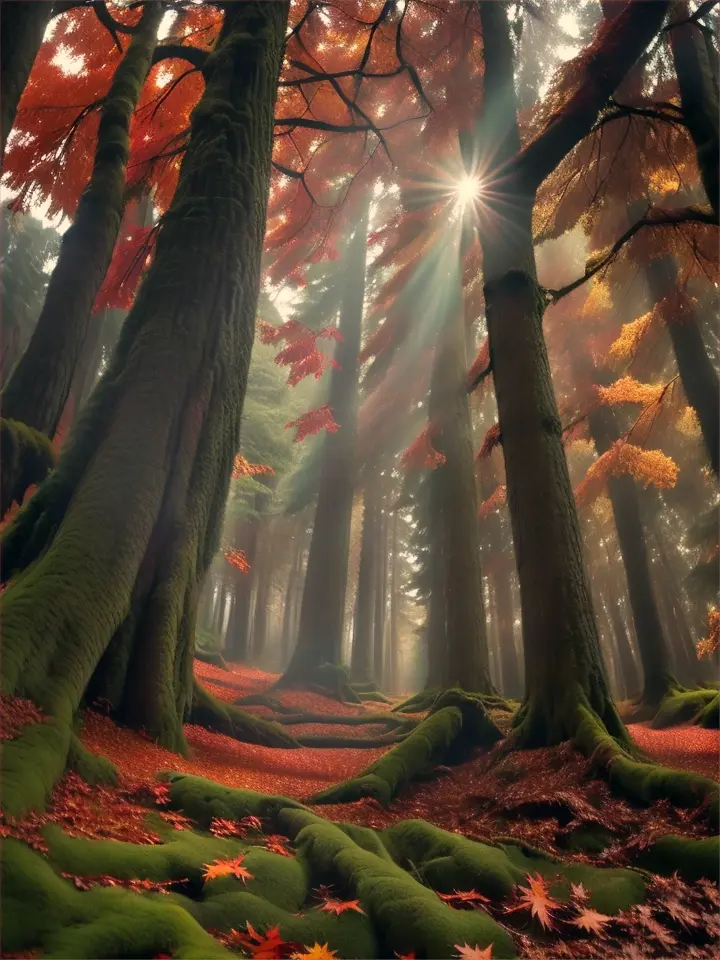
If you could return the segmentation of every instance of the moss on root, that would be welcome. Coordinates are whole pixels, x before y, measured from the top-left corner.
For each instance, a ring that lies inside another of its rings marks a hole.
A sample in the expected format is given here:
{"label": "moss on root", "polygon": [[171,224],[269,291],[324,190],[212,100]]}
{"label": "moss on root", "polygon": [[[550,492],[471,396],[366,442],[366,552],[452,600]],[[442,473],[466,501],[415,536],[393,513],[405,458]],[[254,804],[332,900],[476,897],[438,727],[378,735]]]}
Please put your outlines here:
{"label": "moss on root", "polygon": [[189,722],[198,724],[216,732],[221,733],[245,742],[274,747],[297,748],[300,743],[277,724],[260,717],[253,716],[245,711],[216,698],[195,681]]}
{"label": "moss on root", "polygon": [[636,758],[623,746],[610,736],[595,714],[588,708],[580,706],[575,743],[582,753],[596,761],[615,790],[633,801],[648,805],[658,800],[667,799],[677,807],[694,807],[707,806],[709,816],[714,829],[718,823],[720,784],[708,777],[687,771],[675,770]]}
{"label": "moss on root", "polygon": [[255,816],[261,819],[274,821],[279,810],[288,807],[306,809],[302,804],[282,796],[261,794],[251,790],[244,790],[227,787],[210,780],[186,774],[170,773],[164,776],[169,788],[171,808],[181,811],[194,820],[206,830],[214,817],[232,820],[240,820],[247,816]]}
{"label": "moss on root", "polygon": [[196,646],[194,652],[194,658],[202,662],[212,665],[229,672],[230,668],[221,653],[203,650]]}
{"label": "moss on root", "polygon": [[351,802],[369,795],[386,807],[406,784],[429,769],[433,765],[446,760],[453,761],[465,757],[469,748],[480,745],[490,747],[503,736],[486,713],[480,699],[458,690],[450,690],[437,697],[431,713],[393,748],[355,777],[314,796],[311,802],[318,804]]}
{"label": "moss on root", "polygon": [[652,719],[651,726],[656,729],[662,729],[688,722],[705,726],[718,727],[718,703],[720,702],[717,691],[712,689],[683,690],[679,688],[672,690],[661,702]]}
{"label": "moss on root", "polygon": [[640,852],[636,860],[637,865],[654,873],[670,876],[676,872],[686,881],[693,882],[701,878],[707,878],[720,884],[720,836],[697,839],[670,835],[666,835],[655,840]]}
{"label": "moss on root", "polygon": [[52,445],[47,436],[19,421],[0,418],[0,518],[4,515],[13,502],[21,503],[28,487],[42,482],[53,467],[56,459]]}
{"label": "moss on root", "polygon": [[272,687],[270,691],[294,688],[307,689],[341,702],[360,703],[362,698],[353,689],[348,670],[343,666],[327,663],[323,663],[307,671],[286,673],[281,676]]}
{"label": "moss on root", "polygon": [[106,758],[88,751],[84,746],[77,735],[73,734],[68,752],[67,767],[79,775],[82,779],[91,784],[103,784],[112,785],[116,783],[118,778],[117,768]]}

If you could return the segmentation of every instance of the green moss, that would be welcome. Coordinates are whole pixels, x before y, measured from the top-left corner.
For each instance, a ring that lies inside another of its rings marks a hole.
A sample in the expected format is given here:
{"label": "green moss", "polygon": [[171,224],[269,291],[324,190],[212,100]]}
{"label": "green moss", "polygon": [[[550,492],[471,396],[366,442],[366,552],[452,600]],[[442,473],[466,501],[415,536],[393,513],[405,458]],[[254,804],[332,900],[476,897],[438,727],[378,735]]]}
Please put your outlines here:
{"label": "green moss", "polygon": [[77,735],[73,734],[71,738],[67,759],[67,767],[77,773],[82,779],[91,784],[116,784],[118,775],[117,768],[106,758],[92,753],[85,748]]}
{"label": "green moss", "polygon": [[485,947],[492,942],[495,956],[509,958],[517,955],[510,935],[483,911],[456,911],[449,907],[429,889],[398,866],[359,846],[337,825],[327,822],[307,811],[287,809],[279,813],[279,823],[293,839],[299,856],[306,862],[314,883],[341,883],[360,903],[374,926],[381,951],[375,956],[391,956],[393,951],[404,954],[412,950],[422,956],[438,959],[456,955],[455,943],[467,942]]}
{"label": "green moss", "polygon": [[276,724],[263,718],[254,716],[235,706],[226,703],[216,698],[196,682],[193,689],[192,708],[190,714],[190,722],[198,724],[212,730],[245,742],[275,747],[296,748],[300,746],[297,740]]}
{"label": "green moss", "polygon": [[583,864],[566,864],[517,844],[507,844],[497,847],[486,845],[456,834],[446,832],[421,820],[407,820],[399,823],[382,832],[382,839],[396,861],[413,865],[424,882],[440,892],[474,889],[494,900],[509,897],[515,885],[525,883],[527,873],[538,873],[553,880],[551,890],[561,900],[568,900],[570,883],[582,883],[590,893],[590,905],[604,913],[613,914],[643,900],[645,895],[645,882],[640,874],[632,870],[593,867]]}
{"label": "green moss", "polygon": [[47,861],[18,841],[8,840],[4,843],[2,867],[2,918],[3,950],[9,954],[39,948],[45,958],[69,958],[99,960],[105,958],[154,956],[162,952],[186,960],[220,960],[233,957],[184,910],[164,897],[146,897],[118,888],[96,888],[82,892],[58,876]]}
{"label": "green moss", "polygon": [[697,839],[682,837],[674,835],[667,835],[656,840],[640,852],[637,859],[638,865],[654,873],[670,876],[676,872],[685,880],[692,882],[704,877],[720,883],[720,837]]}
{"label": "green moss", "polygon": [[21,503],[28,486],[42,482],[55,464],[56,456],[51,443],[47,436],[19,421],[0,418],[0,517],[4,515],[13,502]]}
{"label": "green moss", "polygon": [[18,738],[4,744],[2,752],[2,775],[0,779],[1,805],[4,812],[12,816],[19,817],[31,810],[43,809],[57,780],[64,770],[73,735],[70,725],[50,719],[43,723],[26,726]]}
{"label": "green moss", "polygon": [[[704,716],[707,707],[711,706],[713,701],[718,702],[718,696],[717,691],[711,689],[687,690],[674,689],[661,702],[652,720],[651,726],[656,729],[661,729],[681,724],[686,722],[699,723]],[[714,709],[717,710],[717,704]]]}
{"label": "green moss", "polygon": [[409,780],[425,771],[430,765],[441,761],[450,746],[462,729],[462,712],[457,706],[448,706],[429,716],[400,743],[373,763],[354,778],[315,795],[310,801],[317,804],[350,802],[369,795],[386,807]]}
{"label": "green moss", "polygon": [[713,700],[708,703],[700,715],[698,721],[699,725],[705,728],[719,729],[720,725],[720,694],[716,694]]}
{"label": "green moss", "polygon": [[169,787],[171,807],[181,811],[207,829],[214,817],[232,820],[239,820],[250,815],[274,822],[279,810],[285,807],[305,809],[301,803],[281,796],[261,794],[254,791],[230,788],[206,779],[184,774],[173,773],[166,775]]}

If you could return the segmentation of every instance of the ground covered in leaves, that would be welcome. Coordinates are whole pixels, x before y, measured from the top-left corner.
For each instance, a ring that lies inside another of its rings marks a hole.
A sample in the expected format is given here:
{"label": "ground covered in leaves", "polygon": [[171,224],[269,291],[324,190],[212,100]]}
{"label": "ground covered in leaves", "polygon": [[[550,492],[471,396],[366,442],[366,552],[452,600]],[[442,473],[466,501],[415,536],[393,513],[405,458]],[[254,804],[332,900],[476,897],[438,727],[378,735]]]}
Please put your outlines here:
{"label": "ground covered in leaves", "polygon": [[[198,727],[186,727],[190,756],[181,759],[136,733],[118,728],[101,710],[87,712],[81,737],[86,749],[109,758],[120,769],[121,781],[115,786],[90,785],[69,771],[57,786],[48,810],[16,821],[3,820],[0,832],[9,839],[5,897],[12,895],[13,868],[25,875],[23,856],[36,858],[27,869],[48,869],[41,882],[43,897],[67,898],[65,909],[76,926],[85,912],[104,909],[104,903],[73,898],[107,896],[124,898],[112,909],[119,918],[139,904],[179,904],[197,920],[197,932],[177,931],[168,921],[167,946],[147,952],[102,953],[103,956],[230,956],[232,953],[256,958],[306,957],[314,960],[360,956],[458,956],[467,960],[517,955],[527,957],[717,957],[720,907],[717,886],[710,878],[682,874],[652,860],[655,841],[668,834],[701,840],[711,833],[705,810],[679,810],[663,802],[642,810],[614,796],[605,782],[592,776],[589,762],[567,746],[501,755],[499,749],[478,752],[459,766],[437,768],[407,788],[387,808],[368,796],[353,803],[297,806],[328,787],[356,775],[390,748],[381,746],[276,749],[246,744]],[[315,722],[292,724],[285,728],[294,735],[376,738],[387,730],[381,724],[341,725],[339,717],[368,714],[377,717],[392,705],[366,702],[357,706],[338,703],[319,694],[291,691],[273,693],[275,704],[296,716],[313,714]],[[631,727],[638,745],[661,763],[716,777],[718,767],[719,732],[694,727],[655,731],[645,726]],[[216,696],[228,701],[264,693],[276,678],[251,668],[231,667],[229,671],[196,661],[196,674]],[[2,956],[101,956],[78,949],[78,942],[62,932],[44,938],[41,949],[20,931],[9,949],[6,936]],[[42,720],[32,703],[4,700],[0,737],[14,739],[25,724]],[[413,921],[396,931],[384,915],[376,893],[387,883]],[[449,924],[446,940],[418,933],[413,942],[412,923]],[[169,782],[157,779],[163,771],[186,775]],[[247,708],[264,717],[272,712],[266,705]],[[84,950],[99,950],[92,936],[83,940]],[[198,776],[233,790],[204,787]]]}

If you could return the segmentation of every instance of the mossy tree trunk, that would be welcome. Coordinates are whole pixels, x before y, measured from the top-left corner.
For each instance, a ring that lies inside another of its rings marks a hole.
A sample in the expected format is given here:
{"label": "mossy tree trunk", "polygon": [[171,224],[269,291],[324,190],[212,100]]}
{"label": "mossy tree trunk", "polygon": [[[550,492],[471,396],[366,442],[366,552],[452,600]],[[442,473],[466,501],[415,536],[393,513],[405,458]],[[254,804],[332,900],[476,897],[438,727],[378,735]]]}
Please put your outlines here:
{"label": "mossy tree trunk", "polygon": [[[474,692],[491,692],[491,686],[479,546],[477,485],[475,477],[472,430],[467,389],[467,368],[465,326],[459,296],[454,296],[450,304],[443,329],[438,339],[430,384],[429,418],[435,429],[433,445],[447,460],[435,469],[433,479],[440,508],[440,516],[431,518],[441,545],[446,647],[442,670],[442,686],[458,686]],[[456,282],[459,295],[459,276],[453,275],[451,282]],[[438,549],[437,539],[433,544],[433,551]]]}
{"label": "mossy tree trunk", "polygon": [[13,809],[42,801],[65,762],[73,716],[84,698],[105,697],[120,720],[143,730],[169,749],[184,750],[183,720],[211,721],[242,738],[229,711],[219,711],[210,697],[193,684],[192,665],[196,604],[201,584],[218,545],[224,506],[237,447],[254,329],[271,162],[275,97],[284,47],[288,2],[226,4],[222,29],[204,69],[206,90],[193,114],[190,139],[176,194],[158,236],[155,258],[126,321],[115,355],[63,450],[60,463],[5,534],[3,576],[14,581],[3,594],[3,691],[35,699],[52,720],[29,730],[4,751],[6,793],[16,791]]}
{"label": "mossy tree trunk", "polygon": [[364,303],[369,195],[364,199],[346,255],[345,288],[340,312],[339,329],[342,339],[336,346],[335,358],[339,366],[331,371],[329,405],[340,430],[326,435],[314,526],[308,556],[296,645],[292,658],[281,680],[281,684],[303,684],[322,663],[339,665],[343,634],[353,494],[356,480],[356,437],[359,358]]}
{"label": "mossy tree trunk", "polygon": [[80,199],[73,224],[63,236],[57,263],[50,278],[44,304],[29,344],[1,394],[4,417],[20,421],[50,437],[54,435],[67,400],[74,374],[86,340],[93,305],[109,266],[121,226],[125,196],[130,124],[151,64],[164,7],[159,3],[146,3],[127,49],[116,70],[102,105],[92,175]]}
{"label": "mossy tree trunk", "polygon": [[40,48],[45,30],[53,13],[53,3],[48,0],[15,0],[0,4],[0,88],[2,95],[0,102],[0,157],[4,157],[6,143],[14,122],[19,102],[28,80],[35,59]]}
{"label": "mossy tree trunk", "polygon": [[371,681],[373,677],[373,649],[375,570],[377,563],[376,547],[377,543],[376,529],[378,508],[377,499],[377,475],[371,464],[366,474],[363,504],[363,521],[356,601],[356,613],[351,658],[351,678],[359,682]]}
{"label": "mossy tree trunk", "polygon": [[506,470],[508,500],[521,591],[526,685],[526,698],[516,720],[518,745],[551,745],[577,736],[581,716],[592,715],[610,734],[627,743],[629,738],[612,703],[601,658],[598,635],[582,553],[579,525],[562,440],[562,432],[542,328],[544,301],[537,282],[532,236],[532,212],[538,185],[588,132],[604,104],[661,26],[668,3],[626,4],[618,17],[601,25],[595,49],[573,94],[542,132],[521,150],[513,72],[513,53],[505,5],[487,1],[480,4],[485,60],[483,114],[475,140],[477,156],[480,144],[493,144],[488,168],[481,170],[486,186],[478,226],[482,245],[486,310],[493,372]]}
{"label": "mossy tree trunk", "polygon": [[703,185],[714,212],[718,217],[720,206],[720,176],[719,111],[717,81],[713,74],[710,52],[701,27],[697,22],[688,22],[691,14],[690,5],[684,1],[673,4],[673,21],[677,21],[679,25],[671,25],[669,32],[671,51],[680,90],[681,104],[684,118],[695,145],[697,159]]}

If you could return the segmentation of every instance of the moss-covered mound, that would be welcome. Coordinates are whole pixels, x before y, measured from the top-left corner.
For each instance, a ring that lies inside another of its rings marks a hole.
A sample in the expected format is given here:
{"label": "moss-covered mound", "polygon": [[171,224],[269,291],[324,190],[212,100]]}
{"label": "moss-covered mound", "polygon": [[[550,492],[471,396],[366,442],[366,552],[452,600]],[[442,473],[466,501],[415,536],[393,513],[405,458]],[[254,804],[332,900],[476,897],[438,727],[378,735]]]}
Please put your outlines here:
{"label": "moss-covered mound", "polygon": [[[646,900],[648,875],[632,869],[600,868],[581,863],[566,864],[515,842],[494,846],[449,833],[420,820],[404,820],[382,831],[328,821],[291,799],[229,788],[198,777],[170,773],[166,777],[171,806],[193,820],[194,829],[175,830],[152,822],[163,843],[152,845],[69,837],[53,824],[44,828],[45,857],[17,840],[6,841],[3,860],[3,949],[7,954],[39,950],[44,957],[106,958],[169,955],[178,958],[229,957],[251,927],[260,937],[276,926],[284,942],[300,945],[325,944],[345,960],[413,954],[420,958],[449,958],[457,955],[457,943],[491,949],[495,960],[517,957],[519,944],[505,909],[529,875],[543,878],[553,898],[563,905],[582,884],[589,908],[611,917]],[[680,867],[688,877],[708,876],[718,843],[665,837],[642,855],[669,875]],[[208,830],[218,819],[235,824],[257,818],[244,836],[217,837]],[[474,910],[457,909],[446,897],[458,891],[474,891],[479,902]],[[286,837],[284,850],[271,848],[269,833]],[[208,874],[208,866],[242,866]],[[514,925],[526,934],[529,915]]]}

